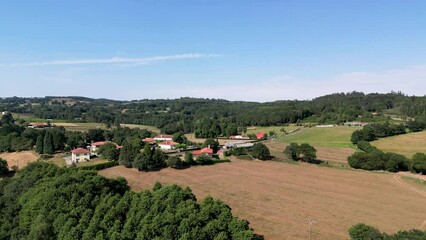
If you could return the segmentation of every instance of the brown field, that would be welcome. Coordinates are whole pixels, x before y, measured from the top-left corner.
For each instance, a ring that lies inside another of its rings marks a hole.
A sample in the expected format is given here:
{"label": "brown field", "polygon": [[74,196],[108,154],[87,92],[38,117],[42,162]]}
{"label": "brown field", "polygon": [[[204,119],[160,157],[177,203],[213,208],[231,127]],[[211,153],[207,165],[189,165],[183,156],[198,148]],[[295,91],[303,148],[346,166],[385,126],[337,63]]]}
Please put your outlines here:
{"label": "brown field", "polygon": [[31,162],[37,161],[39,159],[39,155],[33,151],[22,151],[22,152],[2,153],[0,154],[0,158],[2,158],[6,160],[10,169],[13,167],[11,166],[17,166],[19,170],[20,169],[26,166]]}
{"label": "brown field", "polygon": [[223,163],[210,166],[194,167],[183,170],[165,169],[158,172],[143,173],[133,169],[128,169],[120,166],[99,171],[102,176],[113,178],[122,176],[126,178],[130,186],[136,191],[151,188],[156,181],[168,184],[176,183],[182,186],[189,186],[200,200],[209,195],[228,203],[236,216],[249,220],[256,233],[264,235],[266,239],[307,239],[307,227],[306,218],[311,217],[315,219],[316,223],[313,228],[313,239],[348,239],[347,229],[357,223],[362,222],[372,225],[383,231],[391,233],[402,229],[421,228],[426,228],[426,188],[418,184],[411,184],[395,174],[336,169],[305,164],[289,164],[267,161],[253,161],[235,160],[230,163]]}
{"label": "brown field", "polygon": [[411,133],[395,136],[383,138],[370,143],[374,146],[385,152],[392,152],[402,154],[410,158],[412,157],[414,153],[420,152],[426,154],[426,131]]}
{"label": "brown field", "polygon": [[[342,163],[346,164],[347,162],[347,157],[353,154],[356,150],[352,148],[332,147],[331,145],[330,147],[326,146],[313,146],[316,148],[317,152],[317,159],[322,160],[324,160],[334,162]],[[287,158],[283,152],[283,151],[288,144],[282,142],[276,141],[265,141],[266,146],[270,149],[272,155],[280,159],[284,159]]]}

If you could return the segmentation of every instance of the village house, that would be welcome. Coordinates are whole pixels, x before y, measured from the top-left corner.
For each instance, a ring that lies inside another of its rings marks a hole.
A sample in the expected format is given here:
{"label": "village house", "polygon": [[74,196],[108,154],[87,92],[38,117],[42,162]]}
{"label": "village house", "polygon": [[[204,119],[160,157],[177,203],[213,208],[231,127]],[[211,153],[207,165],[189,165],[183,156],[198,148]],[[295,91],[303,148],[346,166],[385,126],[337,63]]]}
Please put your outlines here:
{"label": "village house", "polygon": [[148,144],[152,145],[156,143],[154,139],[155,138],[146,138],[141,141],[143,141]]}
{"label": "village house", "polygon": [[159,146],[161,150],[171,150],[175,149],[176,145],[180,144],[178,143],[170,140],[166,140],[168,141],[165,141],[158,143],[158,147]]}
{"label": "village house", "polygon": [[90,160],[90,151],[86,149],[82,148],[78,148],[71,151],[72,155],[71,157],[72,163],[76,163],[88,161]]}
{"label": "village house", "polygon": [[209,148],[211,147],[206,147],[199,150],[193,151],[193,153],[194,157],[198,157],[198,156],[202,155],[210,157],[214,156],[213,155],[213,149]]}
{"label": "village house", "polygon": [[95,142],[91,143],[90,148],[90,152],[92,155],[96,155],[97,157],[97,150],[106,143],[110,142],[111,143],[112,143],[117,147],[115,148],[120,149],[123,147],[113,142],[109,141],[97,141],[99,142]]}
{"label": "village house", "polygon": [[172,135],[163,134],[159,134],[161,135],[158,135],[154,137],[154,141],[172,141],[173,137]]}
{"label": "village house", "polygon": [[261,139],[265,138],[266,134],[263,132],[258,132],[256,135],[256,139],[260,140]]}

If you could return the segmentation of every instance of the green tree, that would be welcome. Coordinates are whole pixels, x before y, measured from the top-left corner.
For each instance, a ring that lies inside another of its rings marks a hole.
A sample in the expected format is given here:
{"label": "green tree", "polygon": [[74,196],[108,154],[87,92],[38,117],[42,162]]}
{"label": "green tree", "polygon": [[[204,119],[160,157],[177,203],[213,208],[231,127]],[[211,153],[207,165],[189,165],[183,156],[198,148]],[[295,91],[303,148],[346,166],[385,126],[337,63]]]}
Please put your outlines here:
{"label": "green tree", "polygon": [[302,160],[306,162],[310,162],[316,159],[317,156],[316,155],[317,150],[312,146],[306,143],[302,143],[299,147],[299,151],[303,156],[302,155]]}
{"label": "green tree", "polygon": [[36,141],[36,146],[35,151],[40,154],[43,154],[44,150],[44,136],[43,134],[39,134]]}
{"label": "green tree", "polygon": [[286,147],[284,151],[284,154],[289,158],[294,160],[298,160],[299,158],[299,145],[296,143],[293,142],[286,146]]}
{"label": "green tree", "polygon": [[186,152],[185,153],[184,160],[187,164],[191,165],[195,163],[193,153],[188,151]]}
{"label": "green tree", "polygon": [[412,171],[418,173],[422,173],[420,174],[426,175],[426,155],[423,153],[417,153],[413,155],[412,162]]}
{"label": "green tree", "polygon": [[349,234],[352,240],[379,240],[384,239],[383,235],[378,229],[368,225],[361,223],[360,223],[353,226],[349,229]]}
{"label": "green tree", "polygon": [[117,149],[116,144],[115,144],[111,142],[107,142],[98,149],[97,148],[97,153],[103,157],[104,158],[113,161],[117,161],[119,157],[120,153],[120,151],[121,150]]}
{"label": "green tree", "polygon": [[54,152],[54,143],[52,134],[48,131],[46,133],[44,137],[43,146],[43,153],[46,154],[53,154]]}
{"label": "green tree", "polygon": [[266,160],[270,158],[271,157],[270,152],[270,151],[267,146],[262,143],[255,143],[252,148],[250,152],[252,157],[255,158],[262,160]]}
{"label": "green tree", "polygon": [[0,176],[2,176],[9,172],[9,168],[8,167],[7,161],[1,158],[0,159]]}
{"label": "green tree", "polygon": [[178,143],[182,144],[187,142],[187,139],[183,132],[179,131],[179,132],[173,134],[173,138],[172,140]]}
{"label": "green tree", "polygon": [[210,147],[215,152],[217,152],[219,147],[219,143],[218,141],[211,138],[208,139],[207,138],[203,144],[203,147]]}
{"label": "green tree", "polygon": [[126,141],[123,145],[123,147],[120,152],[119,159],[119,164],[129,168],[132,167],[133,160],[134,160],[138,151],[132,144]]}
{"label": "green tree", "polygon": [[171,156],[173,157],[169,157],[166,161],[166,163],[169,167],[177,169],[181,169],[185,167],[185,164],[179,157],[175,156]]}

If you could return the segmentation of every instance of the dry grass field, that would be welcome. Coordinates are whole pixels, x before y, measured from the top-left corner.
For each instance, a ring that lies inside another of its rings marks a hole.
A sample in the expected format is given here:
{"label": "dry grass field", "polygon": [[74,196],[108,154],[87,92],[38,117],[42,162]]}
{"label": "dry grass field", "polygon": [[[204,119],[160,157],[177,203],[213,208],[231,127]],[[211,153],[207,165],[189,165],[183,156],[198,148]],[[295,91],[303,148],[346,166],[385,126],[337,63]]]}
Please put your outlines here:
{"label": "dry grass field", "polygon": [[[348,156],[352,155],[356,150],[353,148],[331,147],[321,146],[314,146],[317,150],[317,159],[322,160],[341,163],[347,164],[347,160]],[[287,145],[287,143],[285,143],[277,141],[265,141],[266,146],[270,149],[272,155],[280,159],[284,159],[288,158],[284,155],[283,151]]]}
{"label": "dry grass field", "polygon": [[223,163],[210,166],[194,167],[183,170],[166,169],[156,172],[145,173],[119,166],[100,171],[101,175],[111,178],[122,176],[126,178],[130,186],[136,191],[151,188],[156,181],[168,184],[176,183],[182,186],[189,186],[200,200],[209,195],[228,203],[236,216],[249,220],[256,232],[264,235],[266,239],[307,239],[307,227],[306,218],[311,217],[315,219],[316,223],[313,228],[313,239],[348,239],[347,228],[359,222],[369,224],[389,233],[403,229],[420,228],[426,228],[426,187],[405,181],[395,174],[336,169],[306,164],[289,164],[267,161],[253,161],[235,160],[230,163]]}
{"label": "dry grass field", "polygon": [[402,154],[410,158],[411,158],[414,153],[420,152],[426,154],[426,131],[411,133],[391,137],[383,138],[370,143],[375,146],[381,150],[387,152],[393,152],[397,153]]}
{"label": "dry grass field", "polygon": [[22,151],[22,152],[2,153],[0,154],[0,158],[2,158],[6,160],[10,169],[13,167],[11,166],[17,166],[19,170],[20,169],[26,166],[31,162],[37,161],[39,159],[39,155],[33,151]]}

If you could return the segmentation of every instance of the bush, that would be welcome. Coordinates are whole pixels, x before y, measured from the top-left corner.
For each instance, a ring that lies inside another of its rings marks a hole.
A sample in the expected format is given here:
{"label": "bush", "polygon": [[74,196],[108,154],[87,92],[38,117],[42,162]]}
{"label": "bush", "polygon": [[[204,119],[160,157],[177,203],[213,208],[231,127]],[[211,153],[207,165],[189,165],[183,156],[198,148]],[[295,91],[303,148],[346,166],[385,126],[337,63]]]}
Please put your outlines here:
{"label": "bush", "polygon": [[253,146],[253,147],[250,152],[251,156],[254,158],[260,159],[261,160],[265,160],[270,159],[271,155],[270,156],[270,152],[267,146],[262,143],[255,143]]}
{"label": "bush", "polygon": [[349,234],[352,240],[379,240],[384,239],[382,233],[377,229],[371,226],[361,223],[360,223],[353,226],[349,229]]}
{"label": "bush", "polygon": [[46,160],[50,159],[54,157],[54,155],[50,154],[42,154],[41,156],[40,154],[40,159],[45,160]]}
{"label": "bush", "polygon": [[179,157],[173,156],[171,157],[169,157],[166,161],[166,163],[169,167],[177,169],[182,169],[186,167],[186,165]]}
{"label": "bush", "polygon": [[1,158],[0,159],[0,176],[2,176],[8,173],[9,171],[8,165],[7,161]]}
{"label": "bush", "polygon": [[424,175],[426,175],[426,155],[422,153],[415,153],[412,159],[412,171],[416,173],[420,173]]}
{"label": "bush", "polygon": [[86,170],[100,170],[112,167],[117,166],[119,165],[117,161],[108,161],[110,162],[101,163],[96,165],[88,166],[79,167],[79,169]]}
{"label": "bush", "polygon": [[213,159],[210,157],[205,155],[201,155],[196,158],[196,163],[200,164],[201,165],[210,165],[214,163]]}

